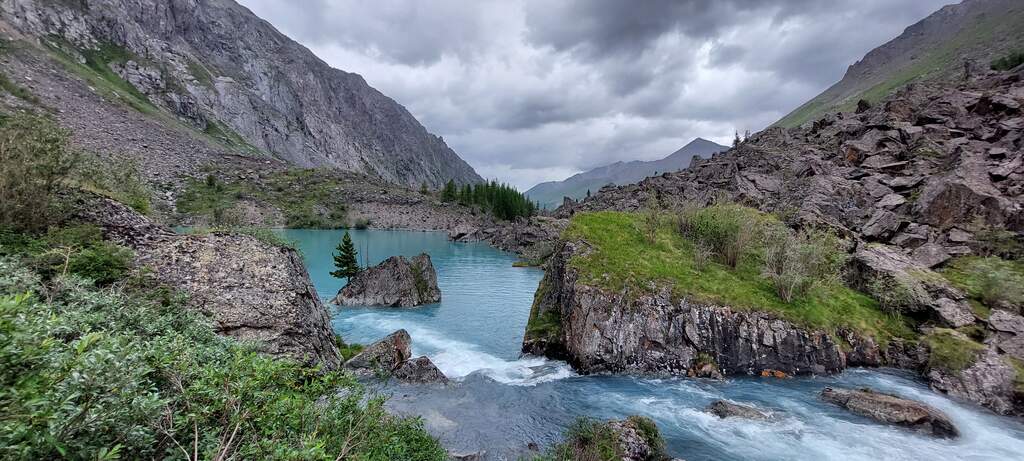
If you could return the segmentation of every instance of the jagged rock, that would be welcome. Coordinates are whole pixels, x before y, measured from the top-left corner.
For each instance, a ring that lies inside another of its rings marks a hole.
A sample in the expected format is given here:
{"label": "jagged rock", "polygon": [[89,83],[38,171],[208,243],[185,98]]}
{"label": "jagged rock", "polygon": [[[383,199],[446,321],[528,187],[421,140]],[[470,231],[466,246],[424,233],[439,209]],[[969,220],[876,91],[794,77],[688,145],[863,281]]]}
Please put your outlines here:
{"label": "jagged rock", "polygon": [[[660,437],[657,433],[657,427],[654,422],[648,418],[635,416],[622,420],[613,420],[606,423],[616,435],[623,461],[659,461],[667,459],[661,451],[655,440],[651,440],[651,436]],[[654,428],[655,434],[646,433],[648,428]]]}
{"label": "jagged rock", "polygon": [[966,243],[971,241],[973,237],[970,233],[957,228],[954,228],[949,230],[948,237],[949,241],[955,243]]}
{"label": "jagged rock", "polygon": [[1002,352],[1007,354],[1021,361],[1024,361],[1024,318],[1020,315],[1001,309],[996,309],[992,313],[988,321],[990,327],[996,332],[989,342],[994,345]]}
{"label": "jagged rock", "polygon": [[930,230],[929,226],[914,223],[910,225],[891,240],[893,244],[906,248],[916,248],[928,242],[929,238]]}
{"label": "jagged rock", "polygon": [[586,243],[565,241],[549,262],[531,317],[556,315],[560,324],[557,334],[545,336],[526,334],[522,352],[565,359],[582,373],[607,372],[684,375],[701,361],[700,354],[709,354],[724,374],[755,374],[766,369],[778,370],[789,375],[833,373],[845,369],[845,354],[827,332],[807,330],[763,312],[735,311],[727,307],[674,298],[669,289],[654,287],[646,290],[615,293],[579,282],[576,271],[567,264],[573,257],[586,251]]}
{"label": "jagged rock", "polygon": [[867,222],[861,232],[864,237],[879,239],[884,239],[894,234],[899,228],[902,222],[897,214],[886,210],[878,209]]}
{"label": "jagged rock", "polygon": [[973,324],[975,321],[975,317],[970,308],[965,302],[959,302],[946,298],[936,299],[933,309],[938,314],[938,318],[950,327],[957,328]]}
{"label": "jagged rock", "polygon": [[916,248],[911,255],[914,261],[927,268],[933,268],[948,261],[952,258],[947,251],[940,245],[933,243],[928,243]]}
{"label": "jagged rock", "polygon": [[886,394],[876,392],[869,389],[859,390],[853,390],[826,388],[821,393],[821,399],[847,409],[853,413],[884,423],[907,427],[919,432],[943,438],[954,438],[959,436],[959,431],[945,414],[925,404]]}
{"label": "jagged rock", "polygon": [[103,229],[105,237],[132,248],[136,255],[136,265],[146,268],[157,279],[189,295],[188,306],[210,316],[215,331],[219,334],[258,343],[263,352],[277,356],[285,356],[332,370],[340,365],[340,355],[335,343],[329,315],[312,285],[301,257],[295,250],[271,245],[248,236],[223,233],[200,235],[178,235],[154,223],[126,206],[104,198],[84,194],[75,201],[75,218],[92,223]]}
{"label": "jagged rock", "polygon": [[766,420],[770,417],[765,413],[751,406],[743,405],[738,404],[722,400],[717,400],[707,407],[706,411],[722,418],[735,417],[758,420]]}
{"label": "jagged rock", "polygon": [[895,208],[906,203],[906,199],[901,195],[892,193],[884,196],[876,203],[876,207],[890,210]]}
{"label": "jagged rock", "polygon": [[985,406],[1000,414],[1024,415],[1024,399],[1015,390],[1016,371],[1003,355],[999,354],[993,345],[980,353],[974,362],[968,367],[959,371],[952,371],[941,368],[930,369],[927,374],[932,389]]}
{"label": "jagged rock", "polygon": [[409,260],[402,256],[394,256],[374,267],[363,270],[349,281],[347,285],[341,289],[333,302],[338,305],[349,306],[411,307],[440,302],[441,293],[437,283],[437,276],[429,255],[421,254]]}
{"label": "jagged rock", "polygon": [[902,307],[908,312],[919,312],[924,311],[935,305],[937,298],[942,297],[958,300],[964,299],[965,295],[948,284],[942,276],[919,264],[895,248],[879,244],[862,244],[857,247],[852,260],[851,285],[866,291],[872,280],[879,278],[889,278],[904,288],[913,301]]}
{"label": "jagged rock", "polygon": [[374,375],[380,372],[390,372],[396,369],[408,360],[411,356],[411,338],[405,329],[399,330],[376,342],[366,347],[358,354],[345,362],[344,367],[362,375]]}
{"label": "jagged rock", "polygon": [[401,364],[393,371],[392,376],[401,382],[422,384],[433,383],[448,383],[448,379],[434,364],[427,356],[422,356],[417,358],[407,360]]}

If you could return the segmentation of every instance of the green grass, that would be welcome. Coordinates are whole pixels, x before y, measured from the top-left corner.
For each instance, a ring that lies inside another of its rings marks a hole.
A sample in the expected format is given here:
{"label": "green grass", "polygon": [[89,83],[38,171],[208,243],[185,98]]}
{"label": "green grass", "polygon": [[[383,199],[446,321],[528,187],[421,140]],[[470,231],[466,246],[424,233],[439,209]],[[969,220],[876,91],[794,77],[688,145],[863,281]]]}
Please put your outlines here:
{"label": "green grass", "polygon": [[540,313],[541,305],[545,297],[549,294],[551,287],[545,276],[541,281],[535,294],[533,303],[526,328],[525,337],[534,340],[544,340],[556,342],[560,340],[562,331],[560,314],[555,310],[550,310]]}
{"label": "green grass", "polygon": [[291,169],[274,173],[257,180],[234,181],[190,179],[177,201],[179,211],[188,215],[207,217],[215,225],[224,222],[226,214],[242,199],[250,199],[269,204],[280,210],[283,215],[285,228],[340,228],[352,225],[347,218],[345,203],[337,191],[344,187],[341,181],[329,171],[309,169]]}
{"label": "green grass", "polygon": [[761,275],[760,261],[752,257],[743,258],[736,271],[710,261],[700,271],[694,266],[693,244],[667,225],[659,229],[654,243],[649,243],[640,230],[642,218],[638,215],[616,212],[600,212],[576,215],[563,235],[566,240],[580,239],[589,243],[594,248],[589,255],[576,257],[569,263],[579,270],[581,281],[617,292],[645,287],[651,283],[666,284],[672,287],[675,296],[693,301],[723,305],[739,310],[772,312],[782,318],[807,327],[818,328],[832,332],[839,328],[848,328],[884,342],[893,337],[912,337],[913,333],[902,319],[881,311],[876,302],[866,295],[837,284],[816,287],[805,297],[786,303],[778,297],[770,281]]}
{"label": "green grass", "polygon": [[1011,304],[1024,304],[1024,261],[1013,261],[992,257],[964,256],[956,259],[943,268],[940,273],[956,287],[968,294],[972,302],[972,308],[985,319],[991,314],[990,308],[998,307],[997,301],[1005,301]]}
{"label": "green grass", "polygon": [[38,104],[39,102],[38,98],[30,91],[10,80],[7,76],[0,72],[0,90],[5,91],[15,97],[32,104]]}
{"label": "green grass", "polygon": [[196,80],[200,84],[208,88],[214,88],[214,77],[204,64],[194,59],[189,59],[187,64],[189,72]]}
{"label": "green grass", "polygon": [[[109,43],[101,44],[99,49],[89,50],[81,50],[65,40],[61,37],[51,35],[45,42],[52,57],[58,61],[65,69],[81,78],[103,96],[107,99],[121,102],[142,113],[150,115],[163,114],[148,98],[110,69],[109,63],[121,63],[134,58],[130,52],[120,47]],[[86,60],[85,64],[79,63],[73,55],[69,54],[69,50],[78,50]]]}
{"label": "green grass", "polygon": [[1015,391],[1018,395],[1024,395],[1024,361],[1010,356],[1005,356],[1006,359],[1015,370],[1015,377],[1014,381]]}
{"label": "green grass", "polygon": [[340,335],[335,334],[335,341],[344,361],[347,361],[364,350],[365,346],[355,343],[346,343]]}
{"label": "green grass", "polygon": [[954,373],[958,373],[974,364],[978,355],[986,347],[974,341],[959,338],[953,330],[945,329],[936,329],[922,339],[928,346],[930,351],[929,364],[929,369],[943,369]]}
{"label": "green grass", "polygon": [[210,138],[228,148],[252,155],[259,156],[264,156],[263,152],[250,144],[240,135],[225,124],[216,120],[208,120],[207,125],[203,133]]}

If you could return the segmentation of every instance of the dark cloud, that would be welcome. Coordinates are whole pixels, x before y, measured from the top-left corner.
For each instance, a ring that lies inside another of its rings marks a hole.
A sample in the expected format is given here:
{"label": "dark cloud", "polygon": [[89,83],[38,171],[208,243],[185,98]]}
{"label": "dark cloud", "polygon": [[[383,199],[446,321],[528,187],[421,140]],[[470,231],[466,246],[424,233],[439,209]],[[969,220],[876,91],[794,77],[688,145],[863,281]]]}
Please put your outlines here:
{"label": "dark cloud", "polygon": [[661,158],[697,136],[728,143],[734,130],[760,130],[837,81],[850,64],[950,0],[430,0],[303,0],[300,6],[289,0],[238,0],[337,67],[362,74],[369,83],[408,107],[431,131],[441,135],[482,174],[526,187],[543,180],[560,179],[584,169],[616,161]]}

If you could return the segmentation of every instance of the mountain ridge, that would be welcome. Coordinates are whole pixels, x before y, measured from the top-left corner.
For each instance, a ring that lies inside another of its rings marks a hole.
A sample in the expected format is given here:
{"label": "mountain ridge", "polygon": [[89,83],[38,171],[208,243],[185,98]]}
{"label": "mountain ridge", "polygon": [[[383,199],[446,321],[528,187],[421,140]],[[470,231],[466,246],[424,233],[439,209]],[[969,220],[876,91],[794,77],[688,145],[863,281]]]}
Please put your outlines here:
{"label": "mountain ridge", "polygon": [[564,197],[569,197],[577,200],[586,197],[587,191],[596,192],[606,184],[626,185],[658,173],[686,168],[695,157],[702,157],[727,150],[729,148],[699,137],[662,159],[648,161],[636,160],[625,162],[619,161],[579,173],[561,181],[552,181],[540,183],[524,193],[533,200],[540,202],[542,207],[554,208],[561,204]]}
{"label": "mountain ridge", "polygon": [[360,75],[332,68],[309,50],[232,0],[145,0],[129,4],[126,0],[85,0],[76,3],[41,0],[3,0],[3,22],[22,35],[66,55],[70,61],[92,66],[99,73],[111,72],[126,83],[118,88],[144,106],[149,103],[182,123],[250,153],[262,150],[299,167],[328,167],[344,171],[369,174],[399,185],[439,187],[451,179],[459,183],[481,182],[482,178],[439,137],[428,132],[404,107],[367,84]]}

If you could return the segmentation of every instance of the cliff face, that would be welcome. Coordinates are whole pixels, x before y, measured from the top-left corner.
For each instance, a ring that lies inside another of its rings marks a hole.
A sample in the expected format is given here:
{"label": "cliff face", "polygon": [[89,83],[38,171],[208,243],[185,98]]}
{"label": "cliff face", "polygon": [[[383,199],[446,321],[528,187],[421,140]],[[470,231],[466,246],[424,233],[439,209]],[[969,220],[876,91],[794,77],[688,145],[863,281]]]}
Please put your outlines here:
{"label": "cliff face", "polygon": [[[763,312],[734,311],[728,307],[675,299],[669,290],[658,287],[633,287],[617,293],[582,283],[569,261],[587,251],[586,242],[564,242],[552,258],[536,298],[523,347],[523,352],[565,359],[582,373],[619,372],[653,374],[676,374],[699,373],[701,366],[712,362],[724,374],[755,374],[770,370],[788,374],[831,373],[840,371],[847,366],[847,355],[826,332],[807,330]],[[872,343],[864,355],[878,357],[879,351]]]}
{"label": "cliff face", "polygon": [[438,137],[429,133],[404,107],[369,86],[359,75],[334,69],[232,0],[84,0],[80,1],[2,0],[3,21],[21,34],[102,71],[108,69],[126,82],[125,92],[135,93],[185,123],[244,150],[264,150],[301,167],[326,166],[378,176],[394,183],[419,187],[422,182],[437,188],[450,179],[463,184],[482,179]]}

